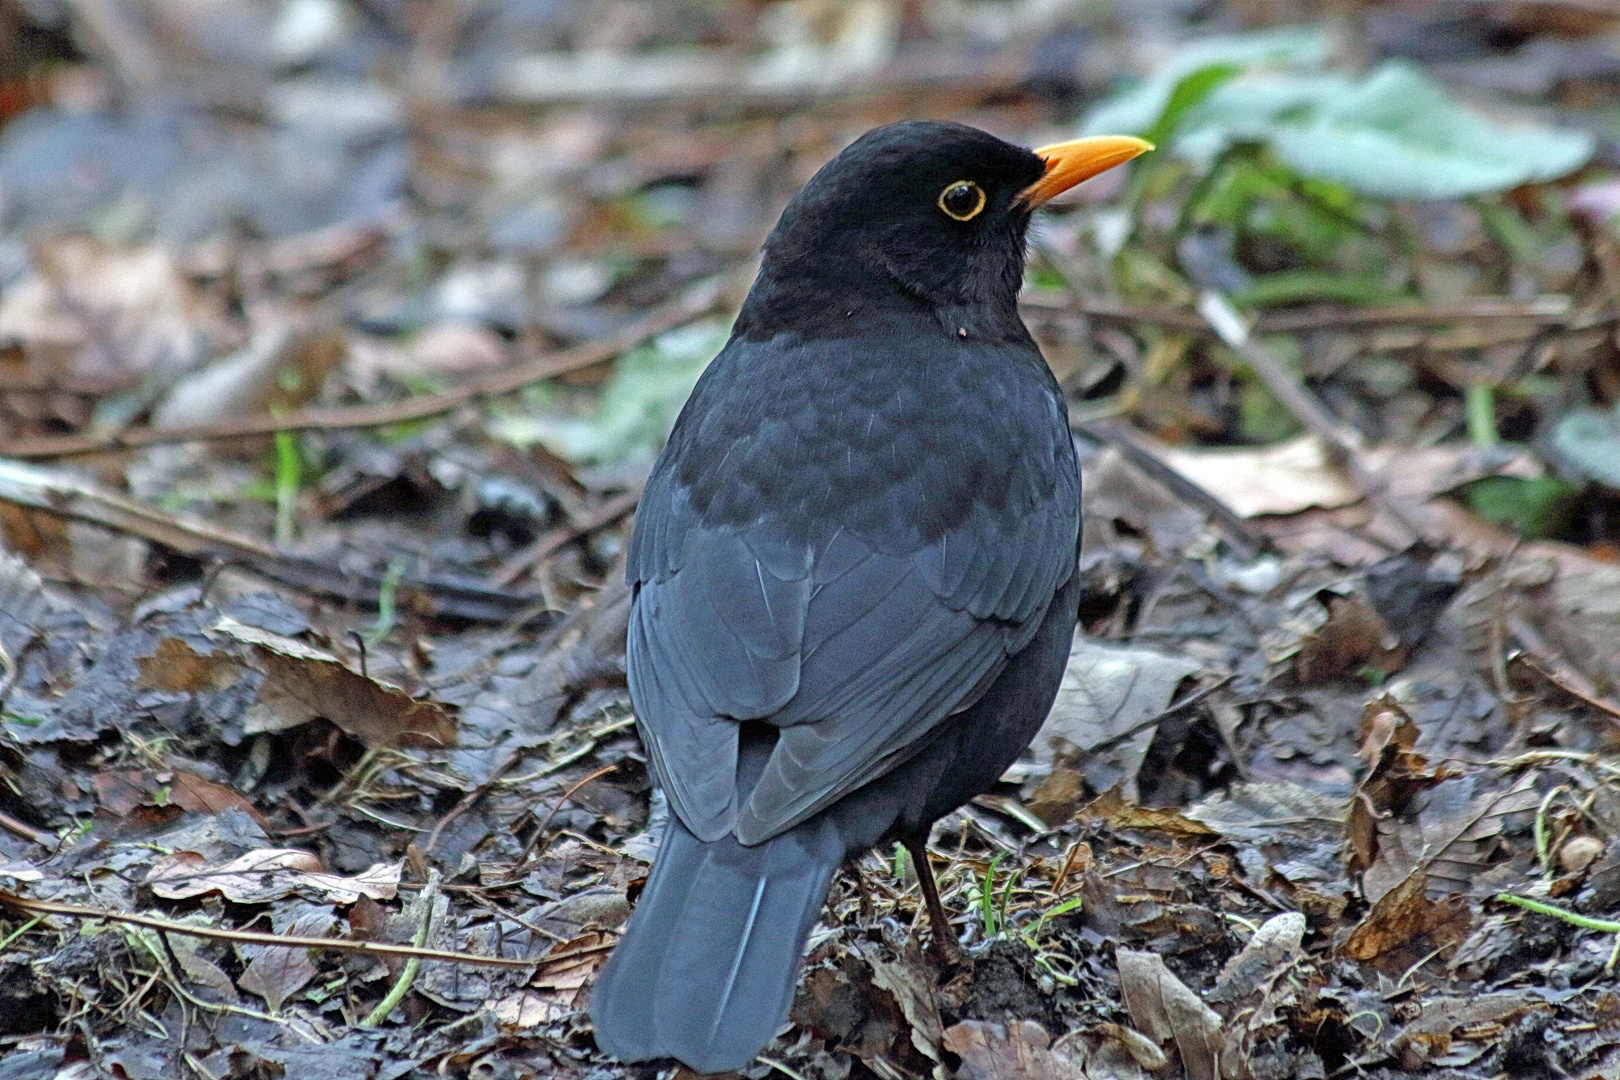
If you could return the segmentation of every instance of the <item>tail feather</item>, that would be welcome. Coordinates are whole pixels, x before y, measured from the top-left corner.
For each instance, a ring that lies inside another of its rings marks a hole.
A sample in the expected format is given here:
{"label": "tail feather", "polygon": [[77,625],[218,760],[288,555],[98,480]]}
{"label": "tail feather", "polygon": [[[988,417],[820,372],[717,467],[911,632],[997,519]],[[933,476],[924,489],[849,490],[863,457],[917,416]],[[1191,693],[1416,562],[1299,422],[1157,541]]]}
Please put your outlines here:
{"label": "tail feather", "polygon": [[829,823],[814,821],[755,846],[743,846],[732,837],[702,842],[672,817],[650,878],[623,937],[597,981],[590,1007],[599,1047],[625,1062],[672,1056],[701,1073],[737,1070],[747,1066],[781,1026],[791,1005],[806,940],[822,908],[833,875],[844,856],[843,840]]}

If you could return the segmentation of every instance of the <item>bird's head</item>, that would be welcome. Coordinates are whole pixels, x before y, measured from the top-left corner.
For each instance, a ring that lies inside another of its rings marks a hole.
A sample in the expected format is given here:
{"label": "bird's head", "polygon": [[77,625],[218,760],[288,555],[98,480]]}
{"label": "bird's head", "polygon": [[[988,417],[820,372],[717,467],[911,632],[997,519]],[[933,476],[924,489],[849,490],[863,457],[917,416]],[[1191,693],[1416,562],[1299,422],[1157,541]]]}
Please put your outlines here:
{"label": "bird's head", "polygon": [[1028,150],[961,123],[907,121],[874,129],[859,138],[820,169],[789,203],[766,243],[761,275],[739,321],[739,331],[764,337],[783,331],[839,335],[842,325],[853,331],[871,311],[934,310],[944,318],[995,323],[1016,319],[1015,304],[1023,273],[1025,234],[1034,209],[1083,180],[1129,160],[1153,147],[1141,139],[1119,136],[1091,137]]}

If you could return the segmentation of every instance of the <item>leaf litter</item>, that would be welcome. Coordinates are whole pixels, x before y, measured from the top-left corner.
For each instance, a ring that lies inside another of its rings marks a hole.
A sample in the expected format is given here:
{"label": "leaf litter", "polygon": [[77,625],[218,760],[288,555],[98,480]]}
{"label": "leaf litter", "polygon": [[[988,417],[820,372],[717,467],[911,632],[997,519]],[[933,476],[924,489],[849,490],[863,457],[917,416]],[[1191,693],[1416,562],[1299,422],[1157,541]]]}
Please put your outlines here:
{"label": "leaf litter", "polygon": [[1620,1076],[1620,648],[1616,184],[1591,108],[1612,96],[1611,15],[1573,12],[1556,31],[1510,6],[1450,15],[1372,7],[1321,26],[1269,27],[1257,8],[1008,4],[524,5],[188,4],[136,0],[111,34],[100,5],[0,5],[0,1076],[641,1076],[596,1052],[583,1006],[644,883],[668,809],[648,777],[624,681],[624,547],[650,458],[740,300],[762,235],[798,183],[865,126],[914,115],[952,115],[1034,144],[1101,127],[1149,133],[1166,151],[1090,184],[1035,225],[1024,312],[1069,396],[1087,482],[1082,627],[1048,725],[999,786],[940,823],[928,850],[967,958],[941,969],[918,949],[919,887],[904,852],[874,851],[844,870],[813,939],[792,1021],[747,1076],[1270,1080],[1293,1076]]}

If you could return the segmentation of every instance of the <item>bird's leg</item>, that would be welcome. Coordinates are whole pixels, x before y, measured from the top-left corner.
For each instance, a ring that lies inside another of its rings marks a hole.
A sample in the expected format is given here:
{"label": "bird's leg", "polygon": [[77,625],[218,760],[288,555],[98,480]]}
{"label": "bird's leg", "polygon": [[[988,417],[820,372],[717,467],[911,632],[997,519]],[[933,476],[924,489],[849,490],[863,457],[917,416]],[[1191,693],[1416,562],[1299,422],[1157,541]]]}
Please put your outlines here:
{"label": "bird's leg", "polygon": [[926,849],[926,836],[905,838],[900,841],[910,857],[919,881],[929,916],[932,933],[927,952],[938,962],[944,965],[954,965],[961,961],[961,951],[941,901]]}

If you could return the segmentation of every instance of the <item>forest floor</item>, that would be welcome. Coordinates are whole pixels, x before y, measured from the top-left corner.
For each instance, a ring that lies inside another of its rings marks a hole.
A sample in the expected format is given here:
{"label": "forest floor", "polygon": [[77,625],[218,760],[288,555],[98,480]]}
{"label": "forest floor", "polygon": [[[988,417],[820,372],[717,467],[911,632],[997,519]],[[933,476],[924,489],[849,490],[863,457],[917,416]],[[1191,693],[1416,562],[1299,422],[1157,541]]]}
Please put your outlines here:
{"label": "forest floor", "polygon": [[647,1077],[675,1070],[616,1065],[596,1049],[583,1005],[653,860],[661,819],[625,686],[623,553],[642,480],[693,380],[723,342],[766,233],[795,187],[863,129],[912,116],[953,117],[1035,146],[1104,122],[1151,135],[1161,153],[1087,184],[1036,222],[1024,313],[1067,393],[1086,480],[1083,619],[1057,706],[1034,745],[997,788],[939,824],[930,852],[967,959],[947,969],[923,955],[916,874],[896,851],[874,851],[841,874],[813,940],[792,1022],[746,1076],[1061,1080],[1620,1076],[1620,103],[1620,20],[1588,5],[898,3],[482,3],[0,0],[0,1079]]}

